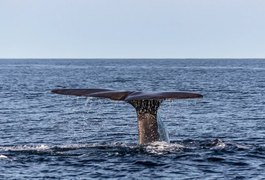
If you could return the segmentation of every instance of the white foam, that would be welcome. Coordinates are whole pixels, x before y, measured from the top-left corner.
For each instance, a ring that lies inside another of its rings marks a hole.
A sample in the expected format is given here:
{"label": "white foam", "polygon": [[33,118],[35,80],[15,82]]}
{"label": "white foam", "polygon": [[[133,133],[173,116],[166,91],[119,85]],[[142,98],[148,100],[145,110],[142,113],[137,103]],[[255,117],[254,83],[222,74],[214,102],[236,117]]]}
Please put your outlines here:
{"label": "white foam", "polygon": [[151,143],[145,147],[146,151],[150,153],[157,154],[162,154],[170,152],[175,152],[183,149],[184,147],[183,145],[179,144],[174,144],[163,141],[157,141],[152,143]]}
{"label": "white foam", "polygon": [[28,151],[32,150],[35,151],[33,150],[38,151],[42,151],[49,150],[51,147],[47,145],[43,144],[39,145],[25,145],[9,146],[4,146],[0,147],[0,150],[9,151],[24,151],[24,150]]}
{"label": "white foam", "polygon": [[211,148],[209,149],[217,150],[221,150],[225,148],[226,146],[227,145],[223,142],[221,141],[223,140],[217,139],[213,142],[213,145],[215,145]]}
{"label": "white foam", "polygon": [[0,159],[8,159],[8,157],[4,155],[1,155],[0,153]]}

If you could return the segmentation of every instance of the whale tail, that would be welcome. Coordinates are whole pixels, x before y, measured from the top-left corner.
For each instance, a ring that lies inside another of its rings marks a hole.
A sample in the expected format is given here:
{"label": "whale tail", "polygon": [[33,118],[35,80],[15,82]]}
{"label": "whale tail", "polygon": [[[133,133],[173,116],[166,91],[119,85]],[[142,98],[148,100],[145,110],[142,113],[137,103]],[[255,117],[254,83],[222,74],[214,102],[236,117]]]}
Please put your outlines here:
{"label": "whale tail", "polygon": [[162,102],[166,99],[183,99],[198,98],[202,98],[203,96],[199,94],[195,93],[181,92],[157,92],[149,93],[137,91],[117,91],[106,89],[55,89],[51,91],[53,93],[65,95],[84,96],[89,97],[108,98],[112,100],[120,101],[124,101],[132,105],[136,109],[138,126],[139,144],[145,144],[160,140],[161,140],[158,129],[159,125],[157,119],[157,113],[158,109]]}

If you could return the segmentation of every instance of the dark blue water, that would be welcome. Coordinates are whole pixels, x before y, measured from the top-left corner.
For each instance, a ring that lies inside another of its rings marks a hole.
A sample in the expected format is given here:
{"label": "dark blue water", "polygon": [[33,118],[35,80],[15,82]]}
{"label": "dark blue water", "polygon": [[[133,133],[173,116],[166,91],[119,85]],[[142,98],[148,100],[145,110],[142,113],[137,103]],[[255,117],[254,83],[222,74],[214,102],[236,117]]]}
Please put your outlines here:
{"label": "dark blue water", "polygon": [[[155,178],[180,179],[265,179],[265,60],[249,60],[0,60],[0,179],[46,179],[50,178],[61,179],[88,179],[92,178],[137,179],[151,179]],[[51,94],[50,90],[55,88],[109,88],[117,90],[167,91],[194,91],[204,95],[203,99],[193,100],[165,101],[160,109],[160,115],[167,127],[171,143],[156,143],[146,146],[137,145],[138,138],[137,131],[137,123],[135,110],[128,104],[121,102]]]}

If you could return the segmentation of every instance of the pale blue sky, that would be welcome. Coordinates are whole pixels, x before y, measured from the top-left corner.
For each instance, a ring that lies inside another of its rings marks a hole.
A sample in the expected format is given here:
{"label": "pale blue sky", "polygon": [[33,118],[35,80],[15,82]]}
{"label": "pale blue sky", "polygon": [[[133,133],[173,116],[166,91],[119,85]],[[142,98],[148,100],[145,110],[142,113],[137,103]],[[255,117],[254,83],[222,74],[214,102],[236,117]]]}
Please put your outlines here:
{"label": "pale blue sky", "polygon": [[265,58],[265,0],[0,0],[0,58],[250,58]]}

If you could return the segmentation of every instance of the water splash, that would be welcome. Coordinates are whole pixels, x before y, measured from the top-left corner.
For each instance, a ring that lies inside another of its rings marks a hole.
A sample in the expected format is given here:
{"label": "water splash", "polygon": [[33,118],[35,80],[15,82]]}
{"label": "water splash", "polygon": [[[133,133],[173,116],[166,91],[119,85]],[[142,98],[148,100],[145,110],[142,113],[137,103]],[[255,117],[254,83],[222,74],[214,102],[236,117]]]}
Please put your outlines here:
{"label": "water splash", "polygon": [[173,153],[178,152],[184,149],[186,147],[180,144],[176,144],[178,143],[174,144],[168,143],[164,141],[157,141],[152,143],[151,143],[146,146],[145,147],[146,152],[153,154],[161,155],[162,154]]}
{"label": "water splash", "polygon": [[169,143],[170,143],[169,134],[167,129],[158,112],[157,116],[158,130],[159,136],[159,140],[162,141]]}

